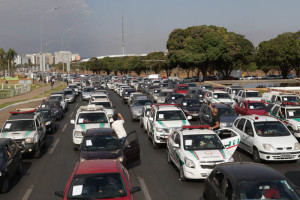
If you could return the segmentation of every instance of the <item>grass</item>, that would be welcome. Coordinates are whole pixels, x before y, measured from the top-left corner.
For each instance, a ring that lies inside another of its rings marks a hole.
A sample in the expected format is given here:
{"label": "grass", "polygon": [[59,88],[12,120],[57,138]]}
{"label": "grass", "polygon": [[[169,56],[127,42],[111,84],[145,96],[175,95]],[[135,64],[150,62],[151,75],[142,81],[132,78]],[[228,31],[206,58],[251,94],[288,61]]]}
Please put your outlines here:
{"label": "grass", "polygon": [[[36,83],[34,84],[30,84],[31,88],[31,91],[39,88],[42,87],[42,83]],[[46,87],[50,85],[50,83],[45,83],[44,87],[45,86]]]}
{"label": "grass", "polygon": [[45,92],[45,96],[42,95],[44,94],[40,94],[34,97],[29,99],[25,99],[17,101],[8,102],[0,105],[0,109],[4,108],[5,107],[13,104],[22,102],[26,101],[40,98],[49,96],[52,92],[55,92],[60,91],[66,87],[62,85],[64,84],[61,84],[61,85],[57,87],[52,90],[47,91]]}

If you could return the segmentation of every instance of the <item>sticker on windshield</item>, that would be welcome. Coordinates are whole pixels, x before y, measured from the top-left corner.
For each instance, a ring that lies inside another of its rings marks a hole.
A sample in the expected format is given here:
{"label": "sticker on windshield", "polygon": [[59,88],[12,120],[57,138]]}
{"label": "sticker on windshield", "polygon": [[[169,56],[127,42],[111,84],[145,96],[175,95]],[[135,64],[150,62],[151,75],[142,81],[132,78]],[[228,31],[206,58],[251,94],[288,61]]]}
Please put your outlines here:
{"label": "sticker on windshield", "polygon": [[84,185],[75,185],[77,186],[73,186],[72,195],[73,196],[81,195],[82,194],[83,186]]}
{"label": "sticker on windshield", "polygon": [[9,129],[11,127],[11,123],[7,123],[5,126],[5,129]]}
{"label": "sticker on windshield", "polygon": [[202,97],[202,95],[199,95],[199,97]]}
{"label": "sticker on windshield", "polygon": [[249,105],[250,109],[254,109],[254,106],[250,106]]}
{"label": "sticker on windshield", "polygon": [[164,114],[159,114],[159,118],[162,119],[164,118]]}
{"label": "sticker on windshield", "polygon": [[42,105],[42,107],[45,107],[45,105]]}
{"label": "sticker on windshield", "polygon": [[284,101],[288,101],[288,99],[286,98],[284,98]]}
{"label": "sticker on windshield", "polygon": [[187,106],[187,102],[186,104],[184,101],[183,106]]}
{"label": "sticker on windshield", "polygon": [[176,97],[172,97],[173,101],[175,98]]}
{"label": "sticker on windshield", "polygon": [[218,96],[216,95],[214,95],[214,98],[218,98]]}
{"label": "sticker on windshield", "polygon": [[82,118],[81,117],[78,121],[78,123],[83,123],[84,119]]}
{"label": "sticker on windshield", "polygon": [[289,111],[289,116],[294,116],[294,112],[293,111]]}
{"label": "sticker on windshield", "polygon": [[192,144],[192,140],[185,140],[185,145],[187,146],[191,146]]}
{"label": "sticker on windshield", "polygon": [[86,140],[86,146],[92,146],[92,141],[90,140]]}

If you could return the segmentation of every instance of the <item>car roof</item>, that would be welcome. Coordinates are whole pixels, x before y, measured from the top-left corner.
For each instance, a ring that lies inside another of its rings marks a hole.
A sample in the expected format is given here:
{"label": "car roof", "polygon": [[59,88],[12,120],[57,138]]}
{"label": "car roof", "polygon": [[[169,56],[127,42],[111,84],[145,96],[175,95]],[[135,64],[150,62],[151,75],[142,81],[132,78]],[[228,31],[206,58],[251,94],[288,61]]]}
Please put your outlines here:
{"label": "car roof", "polygon": [[22,114],[11,114],[11,115],[8,120],[33,120],[34,118],[37,114],[38,113],[26,113]]}
{"label": "car roof", "polygon": [[231,106],[227,104],[217,103],[216,104],[212,104],[213,107],[220,108],[227,108]]}
{"label": "car roof", "polygon": [[262,101],[254,101],[248,100],[246,101],[242,101],[240,102],[247,103],[265,103]]}
{"label": "car roof", "polygon": [[91,128],[93,129],[88,129],[86,132],[85,136],[98,135],[112,135],[116,134],[112,128]]}
{"label": "car roof", "polygon": [[228,93],[228,92],[221,90],[212,90],[213,93]]}
{"label": "car roof", "polygon": [[192,135],[207,134],[213,134],[215,135],[216,133],[214,131],[206,129],[184,129],[180,132],[184,135]]}
{"label": "car roof", "polygon": [[97,98],[92,101],[93,102],[110,102],[110,100],[105,98]]}
{"label": "car roof", "polygon": [[218,169],[226,174],[231,180],[240,181],[263,181],[280,180],[284,180],[287,178],[272,168],[262,164],[254,163],[241,163],[235,162],[233,163],[228,163],[217,165],[216,167],[217,171]]}
{"label": "car roof", "polygon": [[119,164],[117,160],[109,159],[101,159],[97,160],[87,160],[79,162],[76,172],[76,174],[88,174],[105,173],[114,173],[119,172],[119,168],[118,166]]}
{"label": "car roof", "polygon": [[175,106],[160,106],[155,108],[160,108],[156,110],[160,111],[174,111],[181,110],[179,107]]}
{"label": "car roof", "polygon": [[251,90],[245,90],[245,92],[258,92],[259,94],[259,91]]}
{"label": "car roof", "polygon": [[[256,122],[260,122],[273,121],[278,121],[278,120],[272,117],[260,115],[261,116],[255,115],[245,115],[247,116],[238,117],[240,118],[244,118],[252,120]],[[256,119],[257,118],[259,119]]]}
{"label": "car roof", "polygon": [[159,92],[174,92],[174,90],[172,89],[163,89]]}

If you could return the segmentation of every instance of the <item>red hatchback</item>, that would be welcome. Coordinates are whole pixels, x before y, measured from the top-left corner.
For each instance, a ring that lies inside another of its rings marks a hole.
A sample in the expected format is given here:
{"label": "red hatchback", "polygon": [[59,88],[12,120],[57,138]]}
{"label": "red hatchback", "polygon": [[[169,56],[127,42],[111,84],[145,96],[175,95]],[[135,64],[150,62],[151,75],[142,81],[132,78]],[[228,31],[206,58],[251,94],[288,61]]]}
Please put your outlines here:
{"label": "red hatchback", "polygon": [[254,114],[259,115],[265,115],[266,113],[266,108],[267,110],[265,103],[261,101],[241,101],[234,106],[234,110],[235,110],[237,114],[244,115],[250,115]]}
{"label": "red hatchback", "polygon": [[174,90],[176,94],[177,93],[184,94],[184,96],[187,92],[188,88],[188,86],[184,84],[178,84]]}
{"label": "red hatchback", "polygon": [[65,191],[56,191],[55,195],[62,198],[63,200],[74,199],[81,199],[98,200],[103,199],[110,200],[108,199],[121,200],[134,200],[133,193],[140,191],[140,187],[131,187],[130,179],[129,174],[125,167],[117,160],[105,159],[103,160],[89,160],[78,162],[75,167],[71,175],[68,180]]}

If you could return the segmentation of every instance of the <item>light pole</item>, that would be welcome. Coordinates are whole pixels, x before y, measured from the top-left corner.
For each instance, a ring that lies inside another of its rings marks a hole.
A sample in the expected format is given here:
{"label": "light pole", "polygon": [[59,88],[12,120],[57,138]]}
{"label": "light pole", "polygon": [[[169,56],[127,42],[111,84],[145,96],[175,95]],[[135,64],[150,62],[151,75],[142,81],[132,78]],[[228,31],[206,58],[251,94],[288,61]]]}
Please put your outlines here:
{"label": "light pole", "polygon": [[[73,27],[66,29],[62,34],[62,52],[64,49],[64,36],[67,32],[72,30],[74,28]],[[64,83],[64,64],[65,60],[64,59],[64,55],[63,58],[63,85]],[[68,77],[67,78],[68,80]]]}
{"label": "light pole", "polygon": [[43,51],[43,24],[44,16],[50,12],[56,10],[60,8],[61,7],[55,7],[53,8],[52,8],[44,12],[41,16],[40,32],[41,36],[40,37],[41,41],[40,52],[40,67],[42,70],[42,82],[43,92],[43,96],[45,95],[44,84],[44,70],[43,63],[44,65],[43,61],[44,61],[42,53]]}

